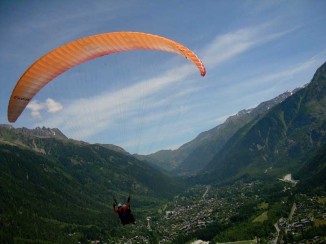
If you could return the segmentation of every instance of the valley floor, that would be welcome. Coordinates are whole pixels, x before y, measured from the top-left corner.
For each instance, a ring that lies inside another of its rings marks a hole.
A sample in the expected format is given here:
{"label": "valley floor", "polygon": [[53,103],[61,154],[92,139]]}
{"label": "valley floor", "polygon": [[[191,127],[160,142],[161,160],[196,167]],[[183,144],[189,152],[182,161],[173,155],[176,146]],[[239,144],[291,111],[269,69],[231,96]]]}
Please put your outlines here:
{"label": "valley floor", "polygon": [[[311,196],[303,194],[293,195],[294,184],[278,181],[277,185],[264,185],[260,180],[251,182],[241,182],[228,186],[219,187],[198,185],[190,189],[182,195],[177,196],[158,214],[148,217],[146,222],[139,223],[130,231],[134,233],[134,238],[123,237],[120,243],[175,243],[185,243],[199,239],[209,241],[213,243],[278,243],[282,242],[289,243],[295,242],[300,243],[304,240],[309,240],[313,243],[322,243],[325,239],[326,233],[320,227],[326,225],[326,205],[323,196]],[[317,235],[312,233],[322,233]]]}

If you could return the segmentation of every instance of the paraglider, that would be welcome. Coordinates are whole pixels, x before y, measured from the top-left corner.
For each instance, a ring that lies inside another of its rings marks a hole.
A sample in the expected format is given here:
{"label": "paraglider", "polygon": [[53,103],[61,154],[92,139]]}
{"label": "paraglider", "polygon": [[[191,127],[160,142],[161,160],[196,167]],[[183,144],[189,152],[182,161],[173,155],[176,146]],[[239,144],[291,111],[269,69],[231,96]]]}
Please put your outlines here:
{"label": "paraglider", "polygon": [[114,197],[113,210],[116,214],[117,212],[123,226],[124,225],[129,224],[135,224],[135,219],[131,211],[130,204],[130,193],[127,200],[127,204],[116,203],[118,202],[117,201]]}
{"label": "paraglider", "polygon": [[18,81],[11,95],[8,107],[8,118],[9,122],[15,122],[21,114],[27,105],[36,94],[47,84],[52,80],[69,69],[87,61],[106,55],[114,53],[132,50],[158,50],[173,53],[185,57],[194,63],[199,70],[202,76],[205,76],[206,72],[204,65],[196,55],[190,50],[184,46],[174,41],[161,36],[146,33],[136,32],[113,32],[111,33],[106,33],[85,37],[65,44],[44,55],[30,66],[21,77]]}

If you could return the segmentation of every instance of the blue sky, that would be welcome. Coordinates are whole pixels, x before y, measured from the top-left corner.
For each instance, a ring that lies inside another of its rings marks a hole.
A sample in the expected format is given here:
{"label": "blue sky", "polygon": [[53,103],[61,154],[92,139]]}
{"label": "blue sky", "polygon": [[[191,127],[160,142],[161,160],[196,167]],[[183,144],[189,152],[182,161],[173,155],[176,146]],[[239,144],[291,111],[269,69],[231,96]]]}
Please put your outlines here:
{"label": "blue sky", "polygon": [[105,56],[80,65],[66,72],[55,79],[38,93],[13,126],[32,128],[39,126],[58,128],[70,138],[82,140],[92,143],[108,143],[120,146],[132,153],[146,154],[162,149],[175,149],[196,137],[199,133],[210,129],[225,121],[227,117],[243,109],[251,108],[288,90],[292,90],[309,82],[317,68],[326,61],[326,0],[257,1],[235,0],[227,1],[209,0],[150,1],[134,0],[118,1],[64,0],[48,1],[0,0],[0,124],[7,124],[7,108],[10,95],[18,79],[31,64],[46,53],[66,43],[79,38],[100,33],[118,31],[133,31],[146,32],[167,37],[184,45],[195,52],[203,62],[207,70],[207,75],[203,78],[192,63],[176,55],[155,51],[134,51]]}

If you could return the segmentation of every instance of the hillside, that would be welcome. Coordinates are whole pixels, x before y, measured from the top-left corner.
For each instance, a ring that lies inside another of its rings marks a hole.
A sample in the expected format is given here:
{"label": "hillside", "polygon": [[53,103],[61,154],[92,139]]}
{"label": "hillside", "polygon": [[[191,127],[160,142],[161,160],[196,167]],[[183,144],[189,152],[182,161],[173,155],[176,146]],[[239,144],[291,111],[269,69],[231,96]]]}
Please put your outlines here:
{"label": "hillside", "polygon": [[286,92],[268,101],[264,102],[260,104],[256,107],[251,109],[243,110],[239,112],[235,115],[230,117],[222,124],[206,132],[201,133],[196,139],[192,141],[192,151],[179,165],[173,172],[175,172],[178,174],[193,174],[197,173],[205,167],[222,148],[229,139],[233,136],[236,131],[246,124],[265,113],[270,109],[276,105],[280,103],[285,99],[295,93],[298,90],[291,92]]}
{"label": "hillside", "polygon": [[294,92],[286,92],[268,101],[262,103],[254,108],[240,111],[235,115],[231,116],[223,123],[207,131],[201,133],[194,139],[190,142],[186,143],[176,150],[162,150],[152,154],[146,155],[136,155],[137,158],[148,161],[150,163],[169,171],[179,175],[185,175],[194,174],[198,172],[206,166],[225,144],[232,136],[236,131],[246,124],[264,113],[290,96],[298,90],[297,88]]}
{"label": "hillside", "polygon": [[246,174],[253,175],[278,175],[288,172],[295,171],[302,166],[304,162],[314,156],[321,145],[326,142],[326,64],[323,64],[316,72],[311,82],[305,87],[269,111],[266,115],[251,122],[239,130],[226,144],[220,152],[212,160],[207,166],[204,173],[199,177],[203,181],[207,182],[214,181],[221,181],[231,177],[239,177]]}
{"label": "hillside", "polygon": [[303,166],[294,176],[294,177],[300,181],[299,183],[299,187],[306,189],[304,190],[320,187],[326,190],[326,144],[321,147],[320,148],[313,157],[306,162]]}
{"label": "hillside", "polygon": [[[128,154],[109,149],[103,146],[90,144],[69,139],[60,135],[60,139],[54,135],[34,134],[35,130],[23,129],[16,129],[10,126],[0,126],[0,183],[1,199],[0,204],[1,236],[13,237],[27,239],[31,236],[35,240],[55,240],[59,242],[74,242],[72,237],[67,238],[69,233],[79,233],[79,235],[91,240],[94,236],[108,235],[118,227],[118,218],[112,214],[112,197],[116,196],[119,201],[124,201],[130,191],[132,195],[132,203],[135,208],[155,208],[160,201],[165,201],[184,188],[179,181],[166,175],[149,165],[140,161]],[[43,132],[54,129],[42,128]]]}

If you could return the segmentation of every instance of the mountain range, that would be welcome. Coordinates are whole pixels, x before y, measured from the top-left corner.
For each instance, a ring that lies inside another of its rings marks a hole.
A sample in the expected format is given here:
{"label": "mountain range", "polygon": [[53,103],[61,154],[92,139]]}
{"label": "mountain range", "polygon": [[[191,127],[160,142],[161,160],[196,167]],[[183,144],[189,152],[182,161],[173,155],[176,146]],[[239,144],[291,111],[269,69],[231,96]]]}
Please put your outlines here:
{"label": "mountain range", "polygon": [[[99,170],[96,168],[101,168],[101,172],[97,172],[97,177],[96,181],[100,181],[100,177],[107,178],[102,180],[111,182],[107,188],[114,191],[113,185],[117,185],[122,179],[124,184],[119,187],[119,191],[130,191],[132,187],[143,193],[154,196],[159,190],[161,195],[170,194],[170,190],[159,189],[162,185],[169,185],[169,182],[175,182],[172,178],[148,164],[137,159],[119,147],[109,144],[90,144],[86,142],[69,139],[58,129],[42,128],[29,129],[25,128],[15,128],[10,125],[0,125],[0,147],[7,147],[1,153],[8,153],[8,151],[19,149],[23,152],[34,153],[46,159],[55,162],[66,170],[71,170],[71,174],[78,174],[78,170],[85,171],[81,174],[86,177],[92,177],[92,170]],[[118,180],[114,175],[118,175]],[[13,152],[12,156],[16,156]]]}
{"label": "mountain range", "polygon": [[[49,146],[45,142],[53,141],[58,146],[58,140],[62,143],[87,148],[94,147],[106,149],[113,152],[121,154],[125,157],[136,158],[146,165],[152,165],[156,170],[160,168],[177,175],[193,176],[197,174],[202,175],[214,175],[218,178],[223,178],[235,175],[240,171],[257,172],[259,174],[266,171],[273,172],[290,170],[301,164],[315,153],[319,146],[325,143],[325,63],[316,72],[312,80],[303,88],[296,89],[291,92],[286,92],[251,109],[245,109],[230,117],[223,123],[205,132],[201,133],[193,140],[183,145],[178,150],[162,150],[149,155],[131,155],[122,148],[109,144],[97,144],[91,145],[85,142],[68,139],[59,129],[39,128],[32,129],[22,128],[15,129],[9,125],[1,125],[0,138],[8,144],[24,147],[48,155],[57,147]],[[58,156],[62,148],[53,154]]]}
{"label": "mountain range", "polygon": [[204,169],[199,177],[205,182],[214,181],[219,181],[228,178],[240,177],[247,174],[252,175],[268,175],[279,176],[284,173],[295,172],[311,159],[326,142],[326,64],[324,63],[316,72],[312,80],[308,85],[269,110],[267,113],[249,122],[235,133]]}
{"label": "mountain range", "polygon": [[290,172],[294,172],[315,155],[319,148],[326,143],[326,77],[326,67],[325,62],[316,72],[313,78],[305,87],[296,89],[291,92],[286,92],[268,101],[261,103],[255,108],[241,111],[227,119],[224,123],[198,135],[195,139],[183,145],[178,150],[164,150],[148,155],[134,155],[138,158],[159,166],[175,174],[189,176],[197,182],[206,183],[217,182],[243,175],[268,175],[275,176]]}
{"label": "mountain range", "polygon": [[213,158],[238,129],[251,121],[267,112],[271,108],[280,103],[300,89],[296,89],[292,92],[286,92],[280,95],[275,98],[260,104],[256,108],[242,110],[235,115],[230,117],[223,123],[205,132],[200,133],[196,138],[180,147],[176,150],[162,150],[152,154],[146,155],[134,155],[139,159],[147,161],[175,174],[182,175],[192,175],[197,173],[205,167]]}

